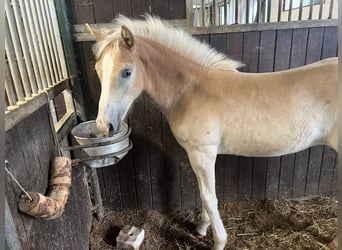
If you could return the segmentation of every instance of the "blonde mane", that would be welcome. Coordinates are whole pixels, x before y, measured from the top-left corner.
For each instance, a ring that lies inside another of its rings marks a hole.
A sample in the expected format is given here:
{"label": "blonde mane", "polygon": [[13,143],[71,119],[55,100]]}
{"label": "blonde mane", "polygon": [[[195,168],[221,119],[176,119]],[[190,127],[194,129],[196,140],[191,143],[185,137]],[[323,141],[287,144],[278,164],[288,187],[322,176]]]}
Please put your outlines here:
{"label": "blonde mane", "polygon": [[206,67],[214,68],[224,70],[235,70],[244,65],[239,62],[228,58],[224,54],[217,51],[209,46],[209,45],[198,40],[182,30],[171,26],[162,22],[159,18],[148,15],[144,16],[145,20],[133,20],[121,15],[115,19],[113,20],[115,25],[114,29],[104,31],[106,34],[103,40],[100,41],[93,46],[93,51],[97,59],[100,57],[103,51],[108,45],[117,41],[120,37],[121,26],[124,25],[131,31],[133,35],[142,37],[153,40],[182,55]]}

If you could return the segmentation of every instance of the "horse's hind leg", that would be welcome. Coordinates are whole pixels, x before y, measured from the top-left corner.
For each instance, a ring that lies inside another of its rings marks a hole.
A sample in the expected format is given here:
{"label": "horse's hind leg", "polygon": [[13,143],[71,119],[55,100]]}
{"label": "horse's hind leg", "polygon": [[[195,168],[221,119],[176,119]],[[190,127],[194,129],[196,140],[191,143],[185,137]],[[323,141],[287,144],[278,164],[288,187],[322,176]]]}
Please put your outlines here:
{"label": "horse's hind leg", "polygon": [[215,189],[215,161],[217,152],[216,147],[212,146],[204,146],[206,147],[197,148],[194,150],[187,150],[190,161],[197,178],[199,186],[200,194],[202,201],[202,216],[203,216],[199,225],[196,229],[206,230],[208,223],[206,216],[208,216],[212,229],[213,233],[214,243],[213,249],[218,250],[223,250],[227,240],[227,235],[224,226],[220,217],[217,205],[218,205]]}

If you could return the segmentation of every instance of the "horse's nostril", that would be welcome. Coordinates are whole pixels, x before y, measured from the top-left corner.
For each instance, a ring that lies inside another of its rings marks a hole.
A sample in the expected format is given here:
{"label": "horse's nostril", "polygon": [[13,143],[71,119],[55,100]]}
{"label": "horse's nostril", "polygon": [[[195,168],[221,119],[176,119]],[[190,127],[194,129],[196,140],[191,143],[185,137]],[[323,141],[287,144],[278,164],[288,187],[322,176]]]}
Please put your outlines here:
{"label": "horse's nostril", "polygon": [[114,132],[114,127],[110,122],[109,124],[109,132],[110,134]]}

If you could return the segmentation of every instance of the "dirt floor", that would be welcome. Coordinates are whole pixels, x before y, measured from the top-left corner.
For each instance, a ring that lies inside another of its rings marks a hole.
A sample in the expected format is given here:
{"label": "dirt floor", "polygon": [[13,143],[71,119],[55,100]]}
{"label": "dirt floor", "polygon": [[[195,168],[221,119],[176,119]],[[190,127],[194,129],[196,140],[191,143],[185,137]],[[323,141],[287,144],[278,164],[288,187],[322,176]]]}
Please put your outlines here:
{"label": "dirt floor", "polygon": [[[329,249],[326,245],[336,237],[337,229],[337,201],[335,197],[314,197],[303,200],[248,201],[226,203],[220,206],[220,211],[228,236],[228,243],[225,249],[271,249],[302,250]],[[154,211],[128,211],[118,212],[106,210],[102,224],[94,220],[90,240],[90,250],[115,249],[115,238],[121,228],[127,224],[131,224],[143,228],[145,232],[145,239],[143,249],[147,250],[152,249],[170,250],[185,249],[210,249],[213,242],[210,227],[206,238],[199,239],[194,236],[195,223],[199,220],[200,210],[183,211],[172,214],[165,214]]]}

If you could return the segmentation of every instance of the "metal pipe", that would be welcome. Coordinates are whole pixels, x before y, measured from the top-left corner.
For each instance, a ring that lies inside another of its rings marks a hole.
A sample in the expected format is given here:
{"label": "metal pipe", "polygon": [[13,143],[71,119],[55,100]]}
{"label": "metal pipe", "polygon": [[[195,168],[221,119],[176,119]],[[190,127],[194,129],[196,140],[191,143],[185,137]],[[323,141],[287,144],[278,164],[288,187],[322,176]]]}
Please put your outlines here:
{"label": "metal pipe", "polygon": [[13,87],[13,84],[12,79],[10,75],[10,71],[7,64],[6,63],[5,74],[5,85],[6,95],[10,106],[16,106],[16,100],[15,91]]}
{"label": "metal pipe", "polygon": [[291,21],[292,16],[292,12],[293,0],[289,0],[289,8],[288,17],[288,21]]}
{"label": "metal pipe", "polygon": [[310,0],[309,16],[309,20],[313,19],[312,18],[313,10],[313,0]]}
{"label": "metal pipe", "polygon": [[332,19],[333,11],[334,0],[331,0],[330,3],[329,11],[329,15],[328,18],[331,19]]}
{"label": "metal pipe", "polygon": [[299,13],[299,20],[302,20],[302,16],[303,6],[303,0],[300,0]]}
{"label": "metal pipe", "polygon": [[278,0],[278,20],[276,21],[280,22],[281,20],[282,6],[282,0]]}
{"label": "metal pipe", "polygon": [[235,0],[235,24],[238,24],[238,17],[239,15],[238,16],[239,12],[238,14],[239,10],[239,7],[238,0]]}

